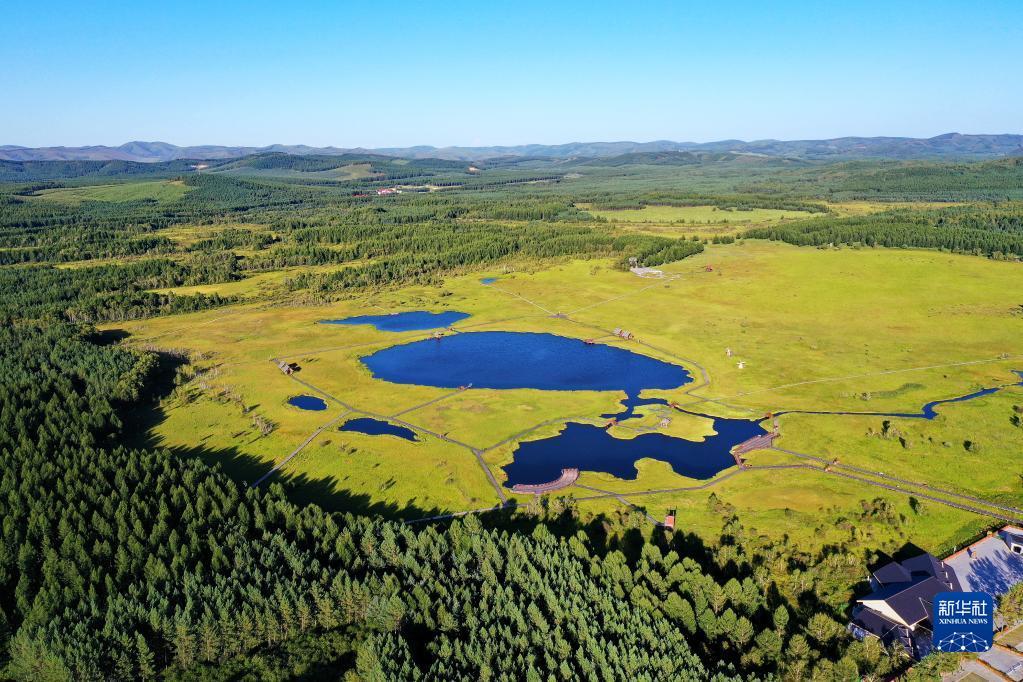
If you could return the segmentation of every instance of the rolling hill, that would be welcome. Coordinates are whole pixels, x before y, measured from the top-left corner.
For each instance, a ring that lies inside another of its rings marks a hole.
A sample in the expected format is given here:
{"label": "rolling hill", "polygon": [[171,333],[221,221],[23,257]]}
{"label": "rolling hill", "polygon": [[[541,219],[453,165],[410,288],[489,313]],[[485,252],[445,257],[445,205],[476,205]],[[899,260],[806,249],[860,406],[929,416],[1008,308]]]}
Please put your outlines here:
{"label": "rolling hill", "polygon": [[836,160],[866,158],[886,158],[899,159],[952,158],[975,159],[1023,155],[1023,134],[970,134],[948,133],[930,138],[886,137],[846,137],[823,140],[759,140],[755,141],[727,140],[699,143],[662,140],[649,142],[576,142],[557,145],[533,144],[510,146],[466,147],[443,147],[423,146],[368,149],[275,144],[263,147],[247,147],[208,145],[182,147],[163,142],[129,142],[118,146],[48,147],[33,148],[0,144],[0,161],[74,160],[155,162],[185,159],[231,159],[271,152],[298,155],[326,155],[373,154],[406,158],[424,158],[469,161],[502,157],[599,158],[635,154],[674,152],[697,152],[751,154],[813,160]]}

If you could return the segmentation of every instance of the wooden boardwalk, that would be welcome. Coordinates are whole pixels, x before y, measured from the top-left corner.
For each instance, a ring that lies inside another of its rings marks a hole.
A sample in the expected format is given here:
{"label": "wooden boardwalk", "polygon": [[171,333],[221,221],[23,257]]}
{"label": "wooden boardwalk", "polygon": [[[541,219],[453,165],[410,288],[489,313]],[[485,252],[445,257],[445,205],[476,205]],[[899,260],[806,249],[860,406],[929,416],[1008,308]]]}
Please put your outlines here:
{"label": "wooden boardwalk", "polygon": [[741,443],[734,447],[733,452],[734,455],[740,455],[758,449],[769,449],[773,447],[773,441],[780,435],[776,430],[768,433],[756,436]]}
{"label": "wooden boardwalk", "polygon": [[539,495],[561,489],[573,485],[579,477],[579,469],[575,468],[562,469],[562,473],[560,477],[552,481],[540,484],[517,484],[512,487],[512,492],[526,494],[530,493]]}

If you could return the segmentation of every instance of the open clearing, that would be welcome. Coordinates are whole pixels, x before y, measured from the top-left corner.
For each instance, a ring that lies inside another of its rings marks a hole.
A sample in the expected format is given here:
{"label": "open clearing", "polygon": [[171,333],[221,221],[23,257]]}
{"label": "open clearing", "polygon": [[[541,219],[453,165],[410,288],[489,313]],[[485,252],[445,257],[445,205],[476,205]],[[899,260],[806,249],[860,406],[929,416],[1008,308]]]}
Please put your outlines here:
{"label": "open clearing", "polygon": [[42,190],[32,195],[43,200],[71,204],[78,204],[85,201],[124,202],[146,200],[169,203],[179,199],[192,189],[180,181],[168,180],[91,186],[85,187]]}
{"label": "open clearing", "polygon": [[578,204],[579,208],[614,223],[683,224],[698,226],[732,224],[744,226],[770,224],[781,220],[811,217],[815,214],[803,211],[754,208],[750,210],[722,208],[714,206],[687,206],[683,207],[665,206],[647,206],[641,209],[610,210],[593,210],[585,204]]}
{"label": "open clearing", "polygon": [[[500,501],[487,473],[500,481],[519,441],[557,434],[566,421],[586,421],[615,410],[624,395],[609,392],[449,389],[389,384],[372,378],[358,358],[384,347],[425,337],[429,332],[385,333],[371,328],[316,324],[321,319],[403,310],[461,310],[473,316],[455,325],[458,330],[541,331],[611,343],[686,366],[698,381],[673,391],[645,391],[643,397],[663,397],[717,416],[751,417],[779,410],[916,411],[926,402],[1013,382],[1012,369],[1023,369],[1023,319],[1008,292],[1023,290],[1023,272],[1018,265],[938,252],[872,249],[815,249],[747,241],[710,247],[703,254],[663,268],[678,279],[652,282],[615,269],[606,261],[566,261],[532,272],[506,272],[491,286],[479,284],[480,272],[450,278],[441,286],[409,286],[320,307],[249,305],[117,325],[132,333],[131,342],[189,351],[203,376],[182,386],[163,404],[163,419],[152,428],[152,439],[185,455],[198,448],[250,483],[293,452],[329,421],[339,420],[319,433],[273,478],[298,498],[338,509],[371,509],[407,518],[492,506]],[[720,530],[721,505],[730,506],[756,531],[820,545],[852,532],[886,538],[896,534],[938,553],[990,524],[993,519],[891,488],[891,480],[824,471],[824,464],[778,450],[752,452],[749,470],[730,469],[708,482],[684,478],[663,462],[641,459],[636,481],[583,471],[577,486],[563,491],[595,511],[621,508],[623,501],[603,493],[619,493],[657,518],[676,507],[681,528],[712,534]],[[777,447],[1018,507],[1022,480],[1017,462],[1023,431],[1011,422],[1023,393],[1017,388],[966,403],[942,406],[934,421],[895,419],[886,433],[881,417],[782,415]],[[361,413],[401,420],[420,431],[420,442],[336,431],[336,425]],[[699,439],[709,433],[710,420],[681,416],[672,423],[672,434]],[[286,405],[291,395],[319,392],[329,398],[327,411],[308,412]],[[864,512],[865,502],[885,499],[902,519],[897,528]],[[655,409],[643,408],[644,419],[613,429],[615,437],[630,437],[629,429],[656,423]],[[614,326],[631,329],[638,341],[599,338]],[[301,369],[289,379],[268,360],[283,357]],[[277,426],[269,435],[260,435],[251,417],[258,414]],[[710,384],[699,388],[702,367]]]}

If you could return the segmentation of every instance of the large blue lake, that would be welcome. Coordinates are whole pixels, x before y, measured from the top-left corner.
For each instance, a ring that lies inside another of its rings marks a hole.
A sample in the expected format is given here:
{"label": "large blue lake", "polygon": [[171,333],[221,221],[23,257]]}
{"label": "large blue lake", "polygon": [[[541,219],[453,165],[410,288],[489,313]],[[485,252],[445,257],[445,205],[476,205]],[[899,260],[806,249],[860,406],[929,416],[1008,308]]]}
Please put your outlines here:
{"label": "large blue lake", "polygon": [[[624,349],[546,333],[506,332],[472,332],[389,347],[361,359],[376,377],[390,382],[451,388],[470,385],[474,388],[613,391],[625,393],[624,411],[603,416],[626,420],[636,416],[635,409],[642,405],[667,404],[662,398],[639,398],[643,389],[674,389],[693,381],[686,368]],[[520,444],[510,465],[505,468],[508,487],[521,483],[539,483],[559,477],[562,468],[575,467],[589,471],[605,472],[626,480],[637,477],[636,460],[649,457],[668,462],[679,474],[703,480],[735,464],[730,452],[734,445],[766,431],[754,420],[712,418],[716,433],[702,441],[690,441],[654,432],[627,439],[613,438],[604,428],[571,422],[555,437]]]}
{"label": "large blue lake", "polygon": [[[545,333],[493,331],[464,333],[393,346],[361,358],[376,378],[394,383],[452,388],[470,385],[474,388],[613,391],[625,393],[624,411],[601,415],[621,421],[636,417],[636,407],[667,403],[661,398],[639,398],[643,389],[673,390],[693,381],[688,371],[683,367],[624,349]],[[636,479],[636,460],[647,457],[667,462],[677,473],[695,479],[707,479],[734,465],[731,449],[747,439],[767,433],[757,420],[719,418],[690,411],[689,414],[713,420],[715,434],[700,441],[691,441],[656,432],[644,433],[629,439],[614,438],[604,427],[569,422],[557,436],[518,444],[513,462],[505,467],[508,488],[519,483],[540,483],[558,478],[563,468],[573,467],[588,471],[605,472],[621,479]],[[940,405],[986,396],[1001,388],[988,388],[960,397],[930,402],[917,413],[891,413],[884,416],[932,419]],[[397,426],[381,422],[358,424],[362,432],[409,436],[392,432]]]}
{"label": "large blue lake", "polygon": [[332,320],[321,320],[320,324],[357,325],[371,325],[380,331],[394,332],[417,331],[444,328],[469,317],[468,313],[453,311],[445,311],[437,313],[425,311],[412,311],[399,313],[378,315],[364,315]]}
{"label": "large blue lake", "polygon": [[587,345],[581,340],[545,333],[509,332],[494,331],[465,333],[389,347],[361,359],[376,378],[395,383],[454,388],[471,384],[473,388],[612,391],[623,391],[633,397],[644,389],[674,389],[693,380],[685,368],[620,348],[599,344]]}

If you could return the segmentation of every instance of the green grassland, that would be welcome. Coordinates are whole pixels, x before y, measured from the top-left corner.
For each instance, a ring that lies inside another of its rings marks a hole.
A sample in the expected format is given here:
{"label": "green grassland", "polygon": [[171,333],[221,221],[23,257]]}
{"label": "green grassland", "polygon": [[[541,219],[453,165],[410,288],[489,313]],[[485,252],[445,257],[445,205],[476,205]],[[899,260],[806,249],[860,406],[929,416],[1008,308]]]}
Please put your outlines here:
{"label": "green grassland", "polygon": [[375,178],[377,174],[369,163],[356,163],[319,171],[304,171],[287,168],[268,168],[230,167],[222,169],[214,169],[208,172],[248,177],[275,179],[301,179],[338,180],[343,181]]}
{"label": "green grassland", "polygon": [[[591,607],[593,592],[647,613],[623,632],[694,632],[667,592],[691,596],[699,648],[722,674],[799,679],[830,679],[840,656],[844,679],[891,676],[902,664],[875,666],[838,636],[865,568],[918,547],[941,556],[1023,510],[1023,391],[1013,370],[1023,369],[1023,160],[817,162],[740,154],[629,154],[608,159],[493,159],[470,171],[465,162],[355,154],[324,156],[264,154],[206,163],[7,162],[0,169],[0,331],[3,335],[2,437],[14,521],[0,636],[25,670],[49,660],[76,663],[76,680],[108,670],[140,671],[155,659],[168,677],[220,676],[216,667],[184,668],[189,641],[244,639],[254,622],[269,635],[259,653],[319,649],[322,635],[359,640],[383,641],[412,625],[412,658],[436,657],[477,591],[475,560],[499,554],[506,569],[524,566],[514,555],[543,563],[502,608],[477,613],[523,614],[541,574],[565,579],[566,608]],[[542,497],[512,494],[504,472],[522,442],[555,436],[571,422],[605,425],[599,415],[621,411],[623,392],[454,389],[388,383],[373,377],[361,358],[380,349],[430,338],[430,331],[397,333],[320,322],[355,314],[455,310],[471,314],[444,335],[489,330],[543,332],[615,346],[685,367],[695,380],[677,389],[642,392],[684,406],[647,405],[608,432],[623,441],[654,430],[697,442],[712,435],[720,417],[753,419],[780,428],[774,448],[755,450],[707,481],[681,476],[656,456],[638,460],[632,479],[584,470],[575,485]],[[278,637],[306,603],[318,621],[327,616],[316,589],[349,618],[354,602],[378,604],[388,612]],[[347,419],[379,418],[414,430],[416,441],[341,431]],[[915,413],[928,402],[1001,386],[1001,392],[939,407],[934,420],[861,413]],[[388,523],[466,512],[492,512],[425,526]],[[321,396],[326,410],[300,410],[288,402],[299,393]],[[728,625],[741,611],[751,625],[741,647]],[[633,257],[664,274],[642,278],[627,270]],[[732,606],[704,619],[717,592]],[[653,526],[675,509],[676,534]],[[790,646],[760,639],[773,626]],[[796,633],[807,634],[812,653],[800,655]],[[399,592],[411,621],[391,611]],[[395,184],[409,190],[383,197],[375,190]],[[201,597],[216,592],[213,622]],[[616,326],[635,333],[629,341],[609,333]],[[793,619],[779,626],[776,605]]]}
{"label": "green grassland", "polygon": [[639,209],[603,210],[594,209],[587,204],[579,204],[578,208],[606,221],[617,229],[633,233],[672,237],[698,237],[704,239],[737,234],[748,228],[770,226],[786,221],[824,215],[801,211],[758,208],[743,210],[713,206],[645,206]]}
{"label": "green grassland", "polygon": [[183,197],[191,189],[175,179],[165,181],[152,181],[41,190],[33,195],[39,199],[73,205],[88,201],[111,202],[115,203],[148,200],[163,203],[171,203]]}
{"label": "green grassland", "polygon": [[[545,331],[580,338],[599,338],[613,326],[632,329],[639,341],[601,340],[684,365],[698,378],[701,365],[711,378],[705,389],[646,392],[723,416],[757,416],[781,410],[916,411],[926,402],[1012,382],[1011,369],[1023,369],[1018,302],[1005,296],[1023,286],[1019,265],[938,252],[872,249],[812,249],[749,240],[709,247],[703,254],[664,268],[673,279],[644,280],[600,260],[566,260],[543,268],[506,266],[494,286],[479,285],[480,273],[446,278],[443,284],[396,287],[315,308],[260,304],[118,325],[131,333],[130,342],[189,351],[204,377],[190,381],[163,404],[164,417],[151,431],[158,443],[186,452],[198,448],[222,453],[224,466],[251,480],[344,410],[333,400],[327,412],[303,412],[285,404],[289,396],[310,391],[278,371],[268,359],[283,356],[302,368],[295,376],[359,410],[400,419],[478,449],[498,481],[520,440],[553,436],[566,420],[591,420],[615,407],[622,396],[613,393],[473,390],[463,391],[389,384],[372,378],[358,358],[386,346],[426,337],[426,332],[386,333],[371,328],[317,324],[321,320],[382,311],[454,309],[473,315],[455,328]],[[1015,458],[1023,431],[1010,423],[1012,405],[1023,403],[1019,390],[942,408],[936,421],[894,420],[909,444],[867,433],[882,429],[881,417],[790,415],[781,417],[783,447],[992,499],[1018,503],[1022,489]],[[734,506],[747,525],[769,535],[823,544],[835,535],[826,520],[856,514],[863,500],[887,499],[907,517],[898,533],[930,549],[951,546],[993,520],[931,502],[912,512],[906,495],[809,469],[757,470],[758,464],[799,463],[795,458],[771,451],[751,456],[752,468],[703,490],[628,498],[657,517],[676,507],[686,528],[713,533],[721,521],[706,509],[710,492]],[[282,472],[281,479],[294,496],[333,508],[376,508],[407,516],[422,510],[454,511],[496,504],[497,497],[469,449],[422,433],[418,442],[337,432],[332,426],[318,435]],[[624,494],[701,485],[658,461],[642,460],[635,481],[584,471],[580,484]],[[698,440],[711,432],[710,420],[676,415],[671,433]],[[614,428],[613,435],[626,438],[660,418],[652,408],[643,419]],[[612,498],[579,503],[585,508],[605,512],[622,504]],[[251,420],[256,413],[277,425],[272,434],[260,436]],[[866,519],[863,532],[884,534],[883,526]],[[584,498],[589,492],[575,487],[561,494]],[[974,454],[963,449],[966,440],[981,444]],[[551,318],[552,312],[567,313],[572,320]]]}

